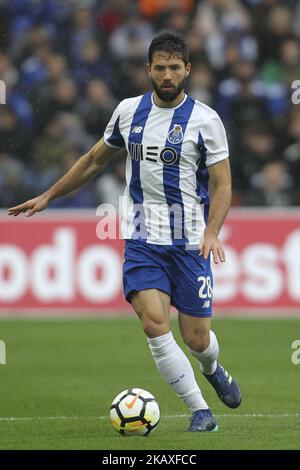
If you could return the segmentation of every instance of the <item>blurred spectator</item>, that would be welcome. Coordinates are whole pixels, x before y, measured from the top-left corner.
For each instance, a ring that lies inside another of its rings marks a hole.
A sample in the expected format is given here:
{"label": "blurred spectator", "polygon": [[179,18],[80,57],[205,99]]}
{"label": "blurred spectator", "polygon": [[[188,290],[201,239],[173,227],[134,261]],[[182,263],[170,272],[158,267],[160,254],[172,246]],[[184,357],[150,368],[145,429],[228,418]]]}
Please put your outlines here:
{"label": "blurred spectator", "polygon": [[86,99],[82,101],[78,109],[83,120],[86,131],[96,139],[98,140],[102,135],[115,107],[117,103],[110,91],[106,83],[99,79],[93,79],[88,84],[86,92]]}
{"label": "blurred spectator", "polygon": [[282,1],[282,4],[275,5],[274,7],[269,7],[266,18],[265,27],[260,33],[258,38],[260,49],[260,55],[261,61],[271,58],[275,59],[279,59],[280,44],[286,39],[290,37],[293,31],[293,18],[292,11]]}
{"label": "blurred spectator", "polygon": [[[85,187],[81,187],[62,197],[51,202],[50,207],[55,208],[89,208],[94,207],[97,203],[94,197],[93,192],[93,183],[88,183]],[[62,160],[61,167],[61,173],[67,172],[73,165],[80,156],[81,156],[82,152],[80,147],[72,146],[65,153]]]}
{"label": "blurred spectator", "polygon": [[157,24],[160,29],[168,30],[172,31],[176,31],[180,34],[185,34],[190,28],[190,16],[188,12],[173,8],[169,10],[161,17],[159,23],[157,20]]}
{"label": "blurred spectator", "polygon": [[213,72],[208,64],[198,64],[196,63],[193,67],[193,72],[190,79],[189,84],[189,90],[190,94],[198,100],[208,105],[209,106],[213,106],[215,80]]}
{"label": "blurred spectator", "polygon": [[52,93],[49,95],[44,97],[44,101],[42,101],[40,105],[39,128],[42,131],[44,127],[49,121],[55,115],[60,112],[66,111],[70,112],[74,111],[75,112],[78,100],[77,91],[77,87],[76,83],[73,79],[69,78],[64,78],[62,77],[59,81],[55,82],[53,86]]}
{"label": "blurred spectator", "polygon": [[124,19],[125,13],[130,7],[128,0],[109,0],[106,5],[100,13],[97,19],[98,29],[104,29],[106,34],[110,34],[117,28],[121,25]]}
{"label": "blurred spectator", "polygon": [[154,33],[150,23],[147,22],[135,15],[131,14],[126,19],[124,23],[114,31],[110,37],[110,49],[117,59],[125,60],[134,59],[140,59],[145,60],[147,53],[147,51]]}
{"label": "blurred spectator", "polygon": [[16,203],[20,203],[24,197],[29,200],[33,195],[33,191],[30,179],[27,179],[26,170],[23,164],[19,161],[13,158],[7,153],[0,151],[0,207],[8,207]]}
{"label": "blurred spectator", "polygon": [[[300,79],[300,2],[296,0],[105,0],[0,0],[0,80],[5,81],[7,105],[0,108],[0,148],[2,164],[0,203],[10,205],[23,198],[21,193],[34,194],[47,188],[74,161],[101,137],[115,107],[122,99],[147,92],[151,87],[145,68],[148,47],[153,35],[166,29],[181,33],[186,37],[191,52],[192,72],[187,83],[187,92],[217,110],[224,122],[229,138],[235,203],[265,205],[300,204],[300,105],[291,104],[292,82]],[[104,189],[99,189],[100,179],[58,203],[57,207],[87,207],[101,200],[114,199],[124,186],[124,160],[106,169],[101,185]]]}
{"label": "blurred spectator", "polygon": [[240,122],[241,117],[243,125],[250,122],[254,122],[258,119],[266,119],[267,115],[267,111],[264,96],[264,90],[261,82],[256,76],[256,71],[253,64],[239,59],[233,66],[231,70],[231,76],[223,81],[219,84],[216,99],[216,107],[220,115],[226,123],[231,119],[234,127]]}
{"label": "blurred spectator", "polygon": [[48,123],[43,134],[37,139],[33,149],[33,156],[35,164],[35,168],[41,173],[45,173],[49,169],[51,170],[56,169],[57,174],[61,167],[61,163],[64,156],[69,147],[69,143],[65,136],[64,131],[59,121],[59,116],[55,115]]}
{"label": "blurred spectator", "polygon": [[31,92],[31,96],[34,107],[34,109],[38,111],[40,115],[42,114],[41,118],[40,125],[43,120],[43,113],[47,113],[45,109],[48,105],[52,98],[54,89],[61,79],[62,80],[68,78],[69,72],[66,59],[62,54],[51,54],[47,59],[45,64],[46,68],[46,76],[42,83],[35,87]]}
{"label": "blurred spectator", "polygon": [[292,205],[294,204],[293,185],[293,180],[286,170],[285,162],[279,161],[273,161],[266,164],[259,173],[255,174],[251,179],[251,183],[252,189],[245,195],[244,204],[248,206],[259,206],[282,207]]}
{"label": "blurred spectator", "polygon": [[234,188],[245,194],[251,188],[251,180],[255,174],[261,171],[266,164],[274,159],[274,155],[278,155],[278,150],[276,147],[276,142],[271,128],[259,123],[258,124],[245,127],[242,131],[239,141],[233,144],[233,151],[231,161],[232,175],[234,184]]}
{"label": "blurred spectator", "polygon": [[268,84],[273,83],[284,82],[290,85],[292,81],[297,79],[300,75],[300,45],[296,38],[291,37],[282,41],[279,51],[279,58],[276,60],[272,59],[265,61],[262,67],[261,71],[261,75],[264,82]]}
{"label": "blurred spectator", "polygon": [[88,151],[99,139],[99,135],[95,138],[91,135],[87,133],[82,122],[78,113],[72,112],[59,112],[55,117],[63,135],[69,144],[74,145],[81,148],[84,153]]}
{"label": "blurred spectator", "polygon": [[103,51],[100,45],[94,40],[90,40],[83,43],[81,47],[78,59],[78,64],[74,68],[72,72],[73,77],[79,85],[82,91],[93,78],[100,78],[109,83],[113,74],[112,69],[108,61],[104,60],[103,55]]}
{"label": "blurred spectator", "polygon": [[[30,56],[34,61],[35,57],[36,51],[41,51],[44,49],[49,48],[53,49],[57,39],[54,28],[50,30],[46,25],[36,24],[33,21],[28,24],[24,31],[17,31],[13,32],[13,40],[11,44],[10,51],[11,55],[14,59],[16,61],[22,65]],[[24,21],[24,17],[20,17],[21,22]],[[28,18],[30,18],[31,12],[28,12]],[[38,57],[36,57],[37,61]]]}
{"label": "blurred spectator", "polygon": [[76,66],[80,60],[80,52],[85,43],[92,40],[96,39],[96,27],[95,23],[93,19],[92,12],[88,7],[80,6],[74,10],[72,16],[72,23],[69,40],[69,55],[72,65]]}
{"label": "blurred spectator", "polygon": [[24,131],[15,113],[8,107],[1,107],[0,122],[0,151],[11,155],[17,158],[21,161],[22,160],[27,166],[30,162],[30,157],[31,144],[30,137]]}

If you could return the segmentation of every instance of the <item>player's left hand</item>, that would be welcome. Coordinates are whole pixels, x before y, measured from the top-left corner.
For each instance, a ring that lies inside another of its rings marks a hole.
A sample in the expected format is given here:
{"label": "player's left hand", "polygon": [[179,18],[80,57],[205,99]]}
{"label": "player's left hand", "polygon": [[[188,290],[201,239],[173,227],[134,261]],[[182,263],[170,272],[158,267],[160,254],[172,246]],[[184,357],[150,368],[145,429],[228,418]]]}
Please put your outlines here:
{"label": "player's left hand", "polygon": [[221,262],[225,262],[226,260],[224,251],[220,242],[218,238],[215,234],[211,232],[205,231],[204,236],[200,243],[200,255],[204,257],[204,259],[208,259],[209,255],[210,251],[211,252],[213,257],[214,263],[218,264],[219,260]]}

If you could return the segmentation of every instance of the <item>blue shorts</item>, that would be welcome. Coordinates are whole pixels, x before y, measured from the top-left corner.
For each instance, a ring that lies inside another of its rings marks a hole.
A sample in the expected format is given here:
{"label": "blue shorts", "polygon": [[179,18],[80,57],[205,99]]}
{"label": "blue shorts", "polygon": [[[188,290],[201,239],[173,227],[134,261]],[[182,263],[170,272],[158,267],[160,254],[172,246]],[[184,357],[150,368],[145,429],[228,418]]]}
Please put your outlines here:
{"label": "blue shorts", "polygon": [[145,242],[134,240],[126,240],[125,249],[125,260],[123,268],[123,277],[124,293],[127,301],[130,303],[131,295],[134,291],[139,291],[153,288],[158,289],[168,294],[171,300],[171,304],[181,312],[192,316],[201,317],[210,317],[212,314],[212,295],[213,281],[210,263],[210,259],[206,260],[199,254],[199,250],[188,250],[183,246],[161,245],[149,244]]}

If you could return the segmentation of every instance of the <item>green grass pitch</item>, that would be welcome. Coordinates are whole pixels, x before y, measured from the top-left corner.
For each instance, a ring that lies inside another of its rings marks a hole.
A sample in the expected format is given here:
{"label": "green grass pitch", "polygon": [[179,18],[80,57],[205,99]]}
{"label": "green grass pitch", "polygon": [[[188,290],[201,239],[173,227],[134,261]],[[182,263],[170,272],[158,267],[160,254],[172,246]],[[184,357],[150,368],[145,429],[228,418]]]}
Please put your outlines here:
{"label": "green grass pitch", "polygon": [[[230,410],[222,404],[207,381],[202,378],[195,358],[191,358],[199,384],[219,424],[219,433],[186,433],[189,417],[188,411],[159,375],[149,352],[147,344],[138,321],[133,316],[128,318],[100,319],[0,320],[0,339],[6,342],[7,364],[0,367],[0,449],[144,449],[148,450],[173,449],[300,449],[300,401],[299,397],[300,365],[294,365],[291,360],[293,350],[290,346],[295,339],[300,339],[300,319],[214,319],[213,328],[218,337],[221,349],[220,361],[239,382],[243,395],[242,405],[236,410]],[[161,421],[155,431],[147,437],[123,437],[114,431],[108,420],[110,402],[119,392],[130,387],[141,387],[156,395],[161,411]],[[172,330],[182,346],[175,320]]]}

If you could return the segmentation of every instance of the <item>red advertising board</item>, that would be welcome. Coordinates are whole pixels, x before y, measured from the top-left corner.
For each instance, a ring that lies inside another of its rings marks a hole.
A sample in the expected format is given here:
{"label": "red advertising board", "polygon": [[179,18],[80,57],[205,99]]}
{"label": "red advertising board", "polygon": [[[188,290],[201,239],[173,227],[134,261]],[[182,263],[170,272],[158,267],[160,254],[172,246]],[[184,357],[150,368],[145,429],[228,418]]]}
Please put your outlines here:
{"label": "red advertising board", "polygon": [[[122,279],[123,242],[118,239],[99,240],[97,226],[99,220],[94,212],[86,211],[48,211],[30,218],[9,218],[3,211],[0,215],[0,313],[41,313],[45,311],[58,314],[82,312],[99,314],[111,312],[125,312],[130,308],[123,298]],[[265,311],[266,313],[279,314],[288,312],[300,315],[300,210],[245,210],[237,209],[231,211],[222,230],[221,235],[228,262],[213,266],[215,279],[214,296],[215,310],[221,313],[236,313]]]}
{"label": "red advertising board", "polygon": [[245,310],[254,312],[263,310],[267,313],[282,315],[288,311],[300,316],[300,210],[263,210],[259,209],[243,210],[232,210],[221,232],[221,238],[226,254],[227,261],[214,267],[215,288],[214,293],[215,306],[224,311],[234,310],[241,316]]}

